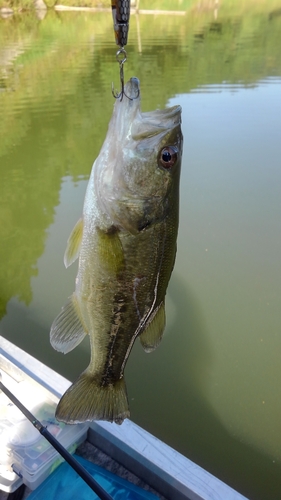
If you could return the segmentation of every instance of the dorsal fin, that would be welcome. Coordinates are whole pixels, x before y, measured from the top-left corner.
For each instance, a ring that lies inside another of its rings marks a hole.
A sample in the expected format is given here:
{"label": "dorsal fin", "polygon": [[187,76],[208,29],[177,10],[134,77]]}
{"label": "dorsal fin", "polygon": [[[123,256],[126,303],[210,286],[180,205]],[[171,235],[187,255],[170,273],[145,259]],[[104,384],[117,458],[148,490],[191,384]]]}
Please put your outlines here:
{"label": "dorsal fin", "polygon": [[83,220],[81,217],[75,225],[67,241],[67,245],[66,250],[64,256],[64,261],[65,267],[69,267],[77,258],[79,255],[82,240],[83,232]]}

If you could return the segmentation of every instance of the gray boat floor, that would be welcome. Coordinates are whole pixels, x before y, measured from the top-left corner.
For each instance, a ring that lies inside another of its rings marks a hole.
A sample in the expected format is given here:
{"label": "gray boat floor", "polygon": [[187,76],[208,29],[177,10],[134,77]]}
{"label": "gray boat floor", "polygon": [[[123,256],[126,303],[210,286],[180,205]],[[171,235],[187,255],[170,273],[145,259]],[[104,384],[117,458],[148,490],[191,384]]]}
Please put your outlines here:
{"label": "gray boat floor", "polygon": [[[82,457],[111,472],[123,478],[137,486],[141,488],[154,494],[158,498],[162,500],[166,500],[166,498],[154,490],[143,481],[124,467],[107,455],[102,451],[87,441],[86,441],[77,448],[76,453]],[[0,490],[0,500],[6,500],[10,499],[13,500],[13,493],[9,498],[9,494],[4,492]],[[24,500],[30,496],[31,490],[26,487],[23,495],[22,500]]]}
{"label": "gray boat floor", "polygon": [[154,490],[142,480],[128,470],[110,457],[97,448],[93,445],[86,441],[79,446],[77,450],[77,454],[96,464],[125,479],[139,487],[152,493],[162,500],[166,500],[166,498]]}

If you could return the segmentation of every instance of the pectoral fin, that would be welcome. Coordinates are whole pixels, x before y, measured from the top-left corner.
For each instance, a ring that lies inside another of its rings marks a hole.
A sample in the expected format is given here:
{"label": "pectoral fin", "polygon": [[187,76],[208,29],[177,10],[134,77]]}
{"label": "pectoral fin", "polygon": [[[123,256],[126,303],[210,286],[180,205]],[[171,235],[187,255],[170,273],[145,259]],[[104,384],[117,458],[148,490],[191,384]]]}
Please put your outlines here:
{"label": "pectoral fin", "polygon": [[50,334],[50,342],[53,348],[60,352],[67,353],[75,348],[84,338],[87,333],[85,326],[82,323],[79,312],[79,307],[75,295],[73,294],[66,303],[57,317],[52,324]]}
{"label": "pectoral fin", "polygon": [[144,331],[140,336],[140,341],[144,349],[147,353],[151,352],[157,348],[162,338],[165,326],[165,305],[163,301],[155,311],[149,323]]}
{"label": "pectoral fin", "polygon": [[83,220],[84,219],[80,218],[74,227],[68,239],[67,244],[66,250],[64,256],[64,261],[65,267],[69,267],[77,258],[79,254],[82,239],[83,231]]}
{"label": "pectoral fin", "polygon": [[123,248],[119,237],[118,230],[113,226],[109,232],[105,232],[101,230],[98,230],[98,253],[100,265],[109,273],[115,276],[116,274],[121,273],[124,267],[124,257]]}

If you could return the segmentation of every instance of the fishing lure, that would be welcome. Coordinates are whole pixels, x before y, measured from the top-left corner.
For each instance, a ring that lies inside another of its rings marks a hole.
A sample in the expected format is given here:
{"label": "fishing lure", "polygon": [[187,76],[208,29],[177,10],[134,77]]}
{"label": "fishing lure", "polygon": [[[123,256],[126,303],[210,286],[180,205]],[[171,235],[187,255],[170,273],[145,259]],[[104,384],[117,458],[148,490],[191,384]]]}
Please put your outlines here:
{"label": "fishing lure", "polygon": [[[124,64],[127,59],[127,54],[124,48],[127,43],[128,39],[129,26],[130,10],[130,0],[111,0],[112,12],[116,45],[120,46],[116,54],[116,59],[119,65],[121,90],[119,92],[115,92],[113,82],[112,85],[112,93],[115,98],[122,100],[124,95],[132,101],[132,97],[128,97],[125,93],[124,88]],[[139,96],[137,94],[136,98]]]}

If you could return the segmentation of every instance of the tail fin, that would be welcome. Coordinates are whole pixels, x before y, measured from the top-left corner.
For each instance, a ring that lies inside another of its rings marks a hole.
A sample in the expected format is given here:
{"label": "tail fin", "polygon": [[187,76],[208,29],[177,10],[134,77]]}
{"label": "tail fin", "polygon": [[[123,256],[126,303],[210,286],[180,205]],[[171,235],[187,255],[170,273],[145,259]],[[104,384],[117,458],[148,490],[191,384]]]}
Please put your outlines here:
{"label": "tail fin", "polygon": [[88,369],[83,372],[75,383],[68,389],[59,402],[56,412],[56,418],[60,421],[67,423],[72,424],[95,420],[104,420],[121,424],[125,418],[130,416],[125,382],[123,378],[112,384],[102,387],[96,377],[92,375]]}

